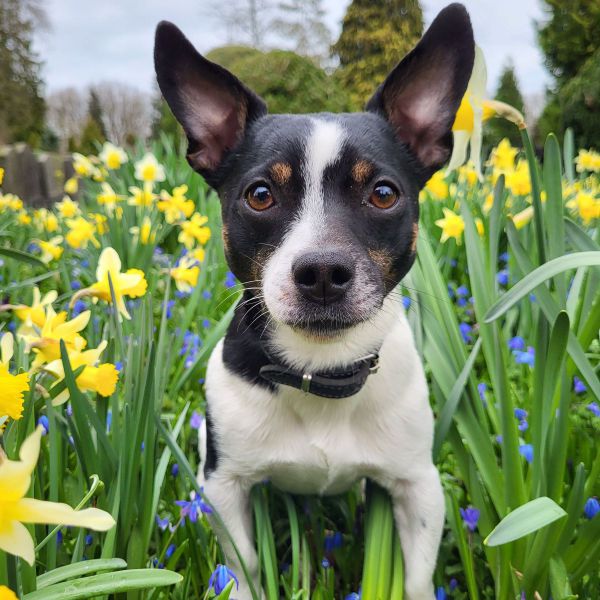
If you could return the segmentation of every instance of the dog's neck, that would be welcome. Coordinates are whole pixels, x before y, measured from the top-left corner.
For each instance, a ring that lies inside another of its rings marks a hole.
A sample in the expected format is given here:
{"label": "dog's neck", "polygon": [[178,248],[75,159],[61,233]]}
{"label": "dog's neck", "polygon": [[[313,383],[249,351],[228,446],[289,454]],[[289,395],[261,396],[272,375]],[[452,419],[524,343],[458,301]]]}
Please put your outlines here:
{"label": "dog's neck", "polygon": [[284,324],[272,322],[264,307],[254,300],[249,291],[245,292],[236,309],[224,341],[223,360],[229,369],[253,383],[272,388],[272,384],[264,380],[260,375],[260,369],[276,360],[283,365],[296,369],[320,372],[347,366],[368,354],[378,352],[394,322],[402,311],[401,305],[393,293],[388,295],[379,311],[370,319],[329,338],[305,335]]}

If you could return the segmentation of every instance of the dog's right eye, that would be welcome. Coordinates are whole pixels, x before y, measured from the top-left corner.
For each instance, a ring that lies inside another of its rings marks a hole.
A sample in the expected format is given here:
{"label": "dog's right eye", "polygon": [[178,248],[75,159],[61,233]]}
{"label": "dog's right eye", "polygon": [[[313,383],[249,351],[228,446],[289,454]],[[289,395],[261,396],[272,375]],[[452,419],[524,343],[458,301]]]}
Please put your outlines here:
{"label": "dog's right eye", "polygon": [[253,185],[246,191],[245,196],[246,202],[253,210],[260,211],[266,210],[274,204],[274,200],[270,190],[264,183],[258,183]]}

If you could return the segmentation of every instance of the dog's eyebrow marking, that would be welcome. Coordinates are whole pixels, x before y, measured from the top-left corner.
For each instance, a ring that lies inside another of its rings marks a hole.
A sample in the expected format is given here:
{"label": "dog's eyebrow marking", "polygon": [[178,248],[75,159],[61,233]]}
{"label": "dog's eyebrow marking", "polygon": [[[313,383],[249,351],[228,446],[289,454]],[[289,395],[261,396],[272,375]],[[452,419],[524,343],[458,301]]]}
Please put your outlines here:
{"label": "dog's eyebrow marking", "polygon": [[282,162],[276,162],[270,167],[270,171],[272,179],[279,185],[284,185],[288,183],[291,177],[292,173],[292,168],[290,164]]}
{"label": "dog's eyebrow marking", "polygon": [[351,171],[351,175],[354,181],[360,184],[365,182],[370,176],[373,170],[373,165],[366,160],[360,159],[353,166]]}

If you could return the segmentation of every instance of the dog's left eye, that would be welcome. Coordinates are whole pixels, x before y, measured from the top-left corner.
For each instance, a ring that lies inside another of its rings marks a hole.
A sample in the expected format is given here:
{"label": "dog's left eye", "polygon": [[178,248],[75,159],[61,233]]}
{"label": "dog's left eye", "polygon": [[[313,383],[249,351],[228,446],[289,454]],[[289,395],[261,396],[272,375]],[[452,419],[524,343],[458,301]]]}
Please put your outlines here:
{"label": "dog's left eye", "polygon": [[253,210],[260,211],[266,210],[274,204],[274,200],[270,189],[265,184],[259,183],[253,185],[246,191],[245,196],[246,202]]}
{"label": "dog's left eye", "polygon": [[378,184],[374,189],[369,198],[369,202],[376,207],[380,209],[388,209],[394,206],[398,199],[398,193],[393,187],[388,184]]}

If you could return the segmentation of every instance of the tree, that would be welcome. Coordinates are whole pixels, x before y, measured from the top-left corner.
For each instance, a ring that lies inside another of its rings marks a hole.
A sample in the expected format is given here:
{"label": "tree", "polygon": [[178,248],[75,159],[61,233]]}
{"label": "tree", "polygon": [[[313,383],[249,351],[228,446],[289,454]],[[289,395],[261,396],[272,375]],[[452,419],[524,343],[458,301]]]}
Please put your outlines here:
{"label": "tree", "polygon": [[89,106],[88,109],[90,119],[97,123],[99,129],[102,137],[105,141],[107,137],[106,132],[106,128],[104,124],[103,113],[98,94],[92,87],[90,90]]}
{"label": "tree", "polygon": [[361,108],[390,71],[416,43],[420,39],[423,29],[423,20],[422,11],[418,0],[353,0],[344,17],[341,35],[332,49],[339,59],[340,65],[336,75],[344,88],[349,92],[356,107]]}
{"label": "tree", "polygon": [[331,34],[324,20],[325,12],[322,6],[322,0],[289,0],[285,2],[281,2],[278,6],[281,15],[272,20],[272,26],[286,40],[292,44],[292,50],[301,55],[313,58],[318,64],[323,64],[329,56],[329,49],[331,42]]}
{"label": "tree", "polygon": [[0,5],[0,143],[6,143],[20,140],[29,142],[32,146],[38,146],[43,136],[45,105],[42,93],[41,64],[33,48],[33,36],[36,29],[45,25],[45,14],[39,2],[35,0],[1,0]]}
{"label": "tree", "polygon": [[548,21],[537,24],[538,36],[539,41],[546,58],[546,65],[550,72],[557,80],[560,87],[577,74],[582,65],[593,55],[600,43],[600,2],[596,0],[544,0]]}
{"label": "tree", "polygon": [[[500,76],[497,90],[494,98],[510,105],[522,112],[524,111],[524,103],[523,98],[519,89],[512,61],[509,61],[505,66]],[[488,142],[492,145],[494,145],[504,138],[508,138],[512,145],[517,146],[521,145],[521,137],[517,127],[513,123],[501,118],[492,118],[487,124],[486,131]]]}
{"label": "tree", "polygon": [[226,2],[219,0],[212,0],[209,4],[207,12],[209,17],[213,17],[218,26],[225,26],[227,30],[227,37],[230,42],[244,43],[256,48],[267,48],[266,40],[270,33],[271,15],[272,5],[266,0],[230,0]]}
{"label": "tree", "polygon": [[150,136],[153,139],[158,139],[163,135],[167,136],[174,144],[175,149],[179,147],[178,143],[183,137],[183,131],[181,127],[164,99],[157,85],[152,105],[153,113]]}
{"label": "tree", "polygon": [[79,136],[85,126],[87,118],[87,108],[85,95],[74,87],[69,87],[55,91],[47,97],[47,122],[49,127],[57,133],[59,140],[59,147],[62,152],[69,150],[69,146],[77,145],[75,141]]}
{"label": "tree", "polygon": [[350,110],[350,104],[348,96],[328,74],[311,60],[290,51],[276,50],[264,52],[251,48],[233,46],[215,49],[207,54],[208,59],[220,64],[232,72],[265,100],[271,113],[305,113],[327,111],[336,112]]}

